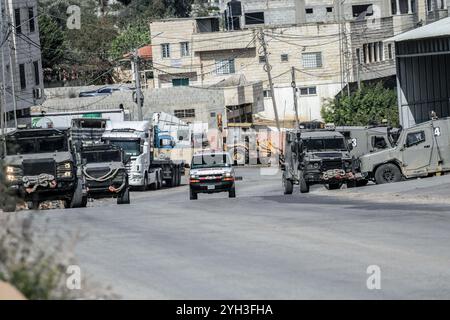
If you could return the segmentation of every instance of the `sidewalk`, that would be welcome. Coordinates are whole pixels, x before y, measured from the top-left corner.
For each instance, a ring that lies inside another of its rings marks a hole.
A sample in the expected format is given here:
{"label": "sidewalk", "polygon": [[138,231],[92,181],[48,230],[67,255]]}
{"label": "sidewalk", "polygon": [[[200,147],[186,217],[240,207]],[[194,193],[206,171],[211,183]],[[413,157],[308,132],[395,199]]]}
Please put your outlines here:
{"label": "sidewalk", "polygon": [[320,188],[311,192],[317,195],[347,197],[354,199],[370,200],[376,202],[402,202],[426,204],[426,203],[435,204],[450,204],[450,175],[445,176],[417,179],[397,183],[380,185],[370,184],[366,187],[347,189],[332,191]]}

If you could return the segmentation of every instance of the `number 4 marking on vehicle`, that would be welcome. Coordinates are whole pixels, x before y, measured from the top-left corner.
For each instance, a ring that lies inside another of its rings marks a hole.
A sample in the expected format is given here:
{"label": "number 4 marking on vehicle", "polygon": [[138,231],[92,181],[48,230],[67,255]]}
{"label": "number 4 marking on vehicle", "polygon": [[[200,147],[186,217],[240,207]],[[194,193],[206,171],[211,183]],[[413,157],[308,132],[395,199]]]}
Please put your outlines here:
{"label": "number 4 marking on vehicle", "polygon": [[435,136],[441,136],[441,131],[439,127],[436,127],[434,131]]}

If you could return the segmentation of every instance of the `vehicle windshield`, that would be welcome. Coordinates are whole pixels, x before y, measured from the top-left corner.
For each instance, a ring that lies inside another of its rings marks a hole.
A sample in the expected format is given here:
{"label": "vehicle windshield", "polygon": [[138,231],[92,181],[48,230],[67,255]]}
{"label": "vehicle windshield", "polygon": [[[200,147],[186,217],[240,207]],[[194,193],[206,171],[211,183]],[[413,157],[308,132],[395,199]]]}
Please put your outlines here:
{"label": "vehicle windshield", "polygon": [[112,150],[110,151],[99,151],[83,152],[82,155],[83,161],[86,161],[86,163],[93,163],[114,162],[121,162],[122,160],[120,151],[116,150]]}
{"label": "vehicle windshield", "polygon": [[67,141],[65,136],[58,136],[56,137],[42,137],[36,138],[28,137],[30,138],[10,139],[6,139],[6,151],[7,155],[20,155],[42,153],[67,152],[68,148]]}
{"label": "vehicle windshield", "polygon": [[129,141],[113,140],[109,140],[109,143],[123,150],[126,155],[129,156],[138,156],[141,154],[140,141],[138,140]]}
{"label": "vehicle windshield", "polygon": [[304,141],[305,148],[310,151],[336,150],[347,150],[346,147],[345,142],[343,138],[328,138],[324,139],[308,139]]}
{"label": "vehicle windshield", "polygon": [[204,155],[194,156],[192,160],[191,168],[193,169],[206,168],[216,168],[231,167],[232,165],[231,159],[229,155],[227,154],[218,154],[216,155]]}

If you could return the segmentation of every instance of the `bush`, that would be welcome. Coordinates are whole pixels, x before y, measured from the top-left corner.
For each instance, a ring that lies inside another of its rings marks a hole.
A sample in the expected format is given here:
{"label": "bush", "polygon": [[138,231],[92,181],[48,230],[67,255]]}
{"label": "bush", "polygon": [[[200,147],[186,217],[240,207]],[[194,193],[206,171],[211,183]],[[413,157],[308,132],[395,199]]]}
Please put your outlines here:
{"label": "bush", "polygon": [[9,283],[18,289],[28,299],[34,300],[63,299],[109,299],[115,297],[109,291],[101,288],[94,290],[84,280],[82,284],[82,290],[69,290],[66,285],[68,274],[65,274],[69,265],[77,265],[73,255],[73,250],[77,237],[70,238],[58,236],[50,238],[48,230],[40,229],[33,225],[32,217],[28,216],[24,218],[0,213],[0,255],[0,280]]}
{"label": "bush", "polygon": [[395,127],[399,125],[399,118],[397,102],[397,95],[395,90],[384,88],[381,82],[375,85],[365,86],[363,85],[360,89],[350,96],[339,97],[331,100],[326,101],[321,111],[321,115],[326,123],[333,123],[339,126],[347,125],[352,126],[365,126],[373,124],[380,124],[386,119],[390,125]]}

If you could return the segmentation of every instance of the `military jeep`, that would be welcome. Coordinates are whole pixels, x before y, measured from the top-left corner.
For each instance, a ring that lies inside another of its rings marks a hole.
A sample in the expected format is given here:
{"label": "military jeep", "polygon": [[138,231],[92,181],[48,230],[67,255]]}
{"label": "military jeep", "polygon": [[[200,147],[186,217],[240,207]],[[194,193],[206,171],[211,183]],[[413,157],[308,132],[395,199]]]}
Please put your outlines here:
{"label": "military jeep", "polygon": [[351,145],[347,145],[345,137],[340,133],[335,131],[321,130],[314,130],[310,131],[302,130],[287,131],[286,138],[286,144],[284,158],[284,162],[282,165],[284,194],[293,194],[293,185],[299,185],[301,193],[308,193],[312,185],[320,184],[324,185],[331,190],[339,189],[344,184],[353,187],[363,178],[359,170],[358,161],[350,155]]}
{"label": "military jeep", "polygon": [[22,201],[26,202],[31,209],[38,209],[40,204],[45,201],[64,201],[66,208],[82,207],[83,190],[82,181],[77,174],[76,158],[69,135],[67,131],[50,128],[51,129],[19,129],[5,135],[1,140],[3,153],[2,179],[8,196],[1,205],[3,210],[8,212],[15,211],[17,203]]}

